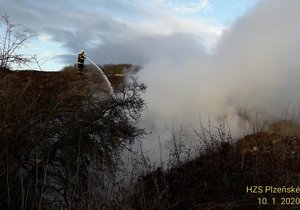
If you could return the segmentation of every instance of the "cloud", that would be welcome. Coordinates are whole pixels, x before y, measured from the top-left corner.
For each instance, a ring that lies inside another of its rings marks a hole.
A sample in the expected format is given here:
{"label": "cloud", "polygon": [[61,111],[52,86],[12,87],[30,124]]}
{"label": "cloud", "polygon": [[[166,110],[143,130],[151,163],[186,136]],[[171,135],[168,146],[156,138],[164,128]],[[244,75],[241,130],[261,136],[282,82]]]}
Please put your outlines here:
{"label": "cloud", "polygon": [[[189,39],[194,39],[197,35],[200,45],[211,46],[221,34],[223,30],[222,26],[212,25],[204,20],[200,19],[196,19],[192,20],[187,18],[177,16],[171,8],[169,8],[166,1],[143,1],[135,0],[130,2],[126,2],[114,0],[110,1],[99,1],[91,0],[84,2],[65,1],[47,2],[43,2],[21,1],[12,3],[7,0],[1,0],[2,10],[10,15],[13,22],[24,24],[29,27],[40,37],[51,37],[51,40],[47,39],[40,39],[40,41],[51,41],[60,43],[66,50],[67,54],[72,53],[76,54],[79,49],[83,48],[88,52],[92,52],[94,58],[99,57],[101,62],[122,62],[129,58],[128,62],[142,63],[154,54],[158,52],[157,47],[167,53],[168,49],[164,49],[158,46],[163,45],[172,49],[177,48],[178,37],[185,33],[185,40],[180,41],[189,43]],[[198,7],[206,7],[207,1],[192,1],[186,4],[194,4]],[[148,42],[154,44],[151,46],[147,46]],[[71,61],[69,59],[64,61],[67,63]],[[133,47],[137,50],[128,50]],[[68,56],[64,56],[61,58],[68,58]],[[166,44],[159,41],[168,42]],[[107,60],[101,59],[102,58],[107,58]]]}
{"label": "cloud", "polygon": [[194,13],[202,11],[212,11],[213,9],[213,5],[207,0],[191,0],[187,1],[177,0],[168,0],[167,3],[167,5],[172,7],[175,11],[177,11],[185,13]]}

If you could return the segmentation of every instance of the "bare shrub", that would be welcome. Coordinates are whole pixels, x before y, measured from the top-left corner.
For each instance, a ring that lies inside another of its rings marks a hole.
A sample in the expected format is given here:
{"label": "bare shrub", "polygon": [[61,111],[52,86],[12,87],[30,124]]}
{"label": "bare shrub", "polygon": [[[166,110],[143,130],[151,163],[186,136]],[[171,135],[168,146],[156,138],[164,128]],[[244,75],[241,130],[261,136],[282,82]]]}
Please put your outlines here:
{"label": "bare shrub", "polygon": [[26,57],[26,56],[17,52],[18,50],[24,46],[29,41],[32,36],[29,29],[28,28],[24,28],[20,25],[11,23],[7,14],[0,14],[0,32],[3,32],[0,36],[0,70],[10,69],[13,65],[16,66],[27,64],[31,61],[31,59]]}
{"label": "bare shrub", "polygon": [[[17,73],[12,73],[3,78],[0,84],[0,96],[1,100],[0,111],[0,146],[1,150],[0,157],[0,189],[6,189],[0,192],[0,209],[87,209],[94,203],[90,202],[97,197],[99,201],[106,189],[105,180],[114,178],[121,152],[145,133],[139,126],[140,115],[145,106],[144,100],[140,97],[147,87],[143,84],[139,84],[135,79],[116,91],[114,96],[95,97],[91,94],[77,94],[73,91],[66,91],[72,87],[65,77],[60,77],[55,81],[45,76],[40,75],[39,80],[35,80],[31,77],[23,77],[17,78]],[[14,95],[8,94],[14,92]]]}

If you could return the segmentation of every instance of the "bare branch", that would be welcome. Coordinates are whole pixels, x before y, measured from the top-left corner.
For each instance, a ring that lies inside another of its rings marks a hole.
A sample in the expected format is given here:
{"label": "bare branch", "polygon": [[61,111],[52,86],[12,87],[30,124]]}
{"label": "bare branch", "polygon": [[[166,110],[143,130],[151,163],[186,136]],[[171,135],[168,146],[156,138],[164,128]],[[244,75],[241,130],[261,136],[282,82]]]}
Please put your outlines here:
{"label": "bare branch", "polygon": [[26,65],[29,61],[30,63],[30,58],[25,58],[27,57],[21,54],[17,54],[16,51],[25,45],[32,36],[29,29],[26,28],[24,29],[21,28],[21,25],[13,24],[10,23],[9,16],[6,14],[0,14],[0,21],[3,23],[0,23],[0,28],[3,34],[0,34],[0,70],[6,69],[10,69],[13,65]]}

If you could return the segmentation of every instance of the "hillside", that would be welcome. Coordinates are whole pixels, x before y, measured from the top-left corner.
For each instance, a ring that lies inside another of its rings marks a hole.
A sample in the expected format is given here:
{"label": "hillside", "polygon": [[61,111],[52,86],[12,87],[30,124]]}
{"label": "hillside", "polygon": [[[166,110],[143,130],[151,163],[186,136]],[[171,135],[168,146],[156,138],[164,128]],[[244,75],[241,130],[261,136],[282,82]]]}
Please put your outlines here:
{"label": "hillside", "polygon": [[[145,86],[133,82],[125,91],[121,89],[126,82],[121,74],[124,68],[130,71],[130,66],[114,65],[102,66],[116,92],[121,91],[121,98],[109,97],[108,90],[99,72],[88,67],[83,75],[78,74],[73,65],[59,72],[25,71],[0,71],[0,149],[0,188],[5,190],[0,193],[1,209],[88,209],[141,209],[200,210],[208,209],[213,210],[229,209],[233,210],[272,209],[298,209],[298,203],[290,204],[292,199],[300,195],[296,193],[282,193],[272,194],[268,192],[256,193],[246,192],[249,187],[258,186],[263,189],[267,186],[283,188],[284,187],[299,187],[300,161],[300,126],[293,121],[281,120],[273,123],[266,130],[248,135],[234,142],[221,138],[211,142],[207,136],[199,156],[180,162],[172,162],[168,170],[158,168],[151,173],[142,175],[138,180],[131,183],[129,188],[114,201],[112,197],[107,200],[98,194],[99,189],[105,190],[104,177],[114,179],[113,173],[116,169],[116,161],[124,146],[133,142],[144,134],[143,129],[137,127],[137,122],[144,107],[144,101],[140,97],[139,91],[145,91]],[[263,204],[262,198],[267,198],[268,204]],[[215,136],[214,132],[205,134],[211,137]],[[284,206],[281,202],[290,202]],[[284,197],[290,200],[279,200]],[[273,204],[275,198],[277,203]]]}
{"label": "hillside", "polygon": [[[7,124],[16,124],[16,117],[21,124],[23,118],[26,122],[26,119],[31,117],[32,113],[48,112],[53,113],[62,111],[59,109],[76,109],[76,107],[81,106],[82,100],[91,97],[96,94],[99,95],[106,96],[109,90],[101,74],[96,70],[87,69],[83,75],[78,74],[76,68],[71,70],[55,72],[48,72],[28,70],[20,71],[4,71],[0,72],[0,87],[1,109],[0,115],[1,119],[5,119],[0,124],[0,129],[4,132],[8,128]],[[119,87],[124,83],[124,77],[110,75],[108,77],[113,87],[117,89]]]}
{"label": "hillside", "polygon": [[99,198],[99,194],[92,194],[104,184],[103,177],[107,171],[113,175],[122,150],[144,134],[143,129],[139,127],[137,123],[144,108],[144,100],[139,96],[147,87],[133,79],[125,82],[125,77],[110,75],[109,78],[116,94],[112,97],[108,92],[107,84],[103,80],[103,76],[97,71],[87,68],[83,75],[78,74],[76,69],[69,68],[59,72],[25,71],[0,71],[0,190],[0,209],[77,209],[89,199]]}
{"label": "hillside", "polygon": [[[225,209],[236,210],[273,209],[299,209],[299,201],[291,201],[299,198],[299,193],[288,193],[280,192],[275,193],[265,192],[265,187],[279,188],[281,190],[290,187],[298,188],[300,184],[299,178],[300,170],[300,151],[299,126],[291,121],[282,120],[277,122],[270,126],[270,130],[245,136],[234,143],[220,142],[214,145],[211,143],[211,148],[206,147],[205,152],[194,159],[183,163],[177,164],[168,170],[164,171],[160,168],[153,172],[141,177],[134,187],[134,192],[130,197],[126,199],[132,209],[166,209],[179,210],[183,209],[196,210],[221,210]],[[260,200],[263,198],[267,200]]]}
{"label": "hillside", "polygon": [[[92,91],[106,92],[107,87],[105,87],[106,85],[103,81],[103,77],[97,70],[93,69],[87,69],[83,75],[78,74],[76,69],[72,68],[67,70],[55,72],[37,71],[32,70],[14,71],[0,71],[0,89],[7,89],[7,91],[19,91],[32,90],[31,95],[34,88],[37,92],[42,89],[42,92],[47,92],[50,94],[54,91],[57,96],[70,93],[77,95],[87,95],[92,93]],[[119,74],[120,75],[115,76],[112,74],[107,75],[107,76],[113,88],[117,88],[124,83],[124,76]]]}

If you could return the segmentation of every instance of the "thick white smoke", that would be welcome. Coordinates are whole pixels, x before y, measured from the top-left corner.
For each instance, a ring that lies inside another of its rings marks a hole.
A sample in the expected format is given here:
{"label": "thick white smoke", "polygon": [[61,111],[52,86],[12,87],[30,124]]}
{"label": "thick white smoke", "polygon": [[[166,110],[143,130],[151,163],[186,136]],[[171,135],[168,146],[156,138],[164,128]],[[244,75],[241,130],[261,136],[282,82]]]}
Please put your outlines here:
{"label": "thick white smoke", "polygon": [[[151,128],[154,133],[158,130],[157,134],[151,136],[150,138],[166,134],[162,139],[162,144],[166,145],[165,141],[168,137],[171,128],[184,124],[196,127],[199,122],[199,115],[204,121],[209,118],[216,120],[227,116],[234,138],[244,133],[240,116],[240,111],[247,111],[251,114],[256,114],[259,110],[261,120],[272,120],[286,117],[284,113],[289,110],[290,116],[297,118],[299,109],[300,99],[298,91],[300,87],[300,40],[300,14],[298,10],[300,6],[300,1],[294,0],[283,1],[279,0],[260,1],[253,10],[237,20],[235,24],[223,34],[212,54],[190,52],[188,50],[180,52],[180,58],[174,57],[172,52],[162,55],[158,58],[150,60],[141,71],[140,78],[149,86],[146,96],[148,104],[148,111],[144,116],[144,123],[147,128]],[[154,143],[153,139],[145,142],[146,148]]]}

